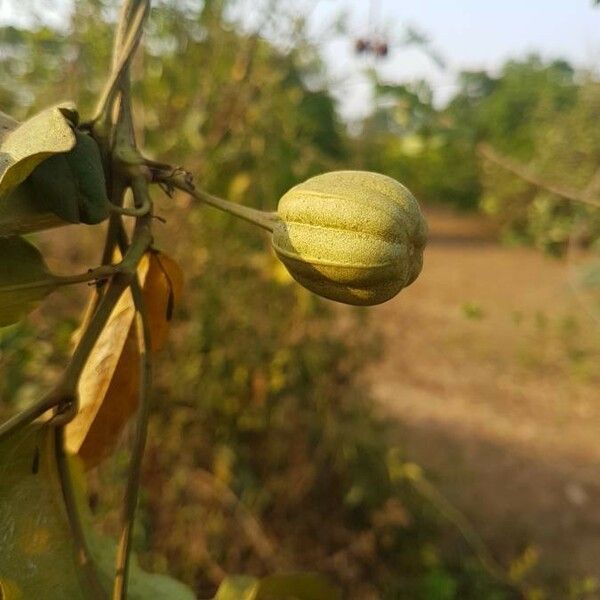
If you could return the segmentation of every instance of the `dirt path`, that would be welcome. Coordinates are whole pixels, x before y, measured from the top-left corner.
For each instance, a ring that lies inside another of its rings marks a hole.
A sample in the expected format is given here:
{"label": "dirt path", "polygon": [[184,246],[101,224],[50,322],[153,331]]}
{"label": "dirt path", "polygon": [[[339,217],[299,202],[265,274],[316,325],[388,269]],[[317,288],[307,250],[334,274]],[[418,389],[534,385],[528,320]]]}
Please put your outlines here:
{"label": "dirt path", "polygon": [[431,237],[421,278],[394,300],[373,310],[373,322],[383,335],[382,359],[370,369],[371,386],[381,412],[399,421],[399,437],[408,459],[422,465],[448,499],[466,514],[504,564],[530,544],[541,550],[539,573],[548,579],[555,574],[590,574],[600,578],[600,325],[584,310],[573,295],[566,263],[545,257],[532,250],[507,248],[495,243],[484,221],[433,212],[428,215]]}

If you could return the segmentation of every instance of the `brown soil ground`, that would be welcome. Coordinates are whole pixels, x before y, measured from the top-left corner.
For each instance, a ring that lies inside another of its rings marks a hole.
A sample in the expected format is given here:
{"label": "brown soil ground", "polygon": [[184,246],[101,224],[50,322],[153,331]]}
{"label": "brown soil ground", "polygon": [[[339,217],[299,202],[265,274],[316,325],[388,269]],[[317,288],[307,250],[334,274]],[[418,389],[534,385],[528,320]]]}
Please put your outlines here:
{"label": "brown soil ground", "polygon": [[529,545],[540,551],[537,573],[545,578],[591,575],[600,578],[600,323],[581,303],[571,284],[572,262],[545,257],[535,250],[503,247],[483,219],[429,211],[430,240],[425,257],[425,267],[418,281],[393,300],[372,310],[372,322],[382,336],[382,358],[370,369],[370,383],[381,413],[398,422],[398,437],[408,460],[420,464],[445,497],[466,515],[490,547],[494,555],[506,566]]}

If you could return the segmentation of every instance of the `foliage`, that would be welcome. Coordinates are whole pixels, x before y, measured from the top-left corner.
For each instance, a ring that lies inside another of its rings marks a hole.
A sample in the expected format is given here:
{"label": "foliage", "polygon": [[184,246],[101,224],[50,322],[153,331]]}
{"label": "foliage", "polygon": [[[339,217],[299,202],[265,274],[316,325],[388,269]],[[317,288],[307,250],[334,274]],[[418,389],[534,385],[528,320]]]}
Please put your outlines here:
{"label": "foliage", "polygon": [[[78,414],[66,427],[65,443],[68,451],[78,455],[88,469],[98,465],[112,454],[126,424],[139,407],[140,353],[136,333],[134,300],[130,291],[126,291],[118,301],[95,345],[82,372],[78,386],[80,408]],[[150,325],[152,331],[151,348],[155,352],[164,347],[173,311],[173,306],[181,300],[183,277],[180,267],[165,254],[157,251],[143,257],[138,268],[138,274]],[[93,313],[94,297],[86,311],[86,318],[73,337],[79,340]]]}
{"label": "foliage", "polygon": [[[575,85],[575,74],[569,66],[561,62],[544,65],[532,58],[528,63],[509,65],[505,72],[502,86],[484,104],[484,118],[499,129],[484,131],[484,136],[504,152],[528,163],[545,181],[569,186],[577,190],[584,190],[595,176],[600,160],[600,136],[593,124],[597,120],[599,91],[598,83],[588,79],[579,85]],[[506,235],[513,239],[533,243],[544,250],[556,253],[563,252],[571,234],[585,222],[585,233],[578,233],[581,240],[590,243],[600,232],[597,210],[564,199],[521,180],[494,165],[484,164],[482,179],[483,185],[482,208],[499,219]],[[528,97],[521,90],[530,89]]]}
{"label": "foliage", "polygon": [[547,252],[563,253],[570,236],[584,224],[578,238],[589,245],[599,234],[597,211],[566,200],[524,181],[478,155],[478,144],[485,142],[501,153],[530,167],[545,181],[583,191],[593,180],[600,160],[598,128],[593,126],[598,117],[598,83],[590,74],[578,73],[564,61],[545,62],[535,55],[520,61],[508,61],[497,77],[484,72],[465,72],[459,75],[459,89],[446,106],[438,107],[434,104],[432,91],[425,82],[394,85],[376,82],[377,102],[375,111],[363,124],[362,134],[354,141],[360,165],[370,169],[379,169],[401,179],[424,201],[449,203],[461,208],[479,208],[496,219],[506,240],[534,244]]}
{"label": "foliage", "polygon": [[433,94],[427,82],[414,82],[409,84],[395,85],[378,83],[376,87],[377,97],[376,111],[363,123],[362,134],[355,141],[358,164],[367,169],[380,169],[394,177],[400,177],[417,197],[429,202],[448,202],[460,208],[475,208],[481,189],[475,157],[474,132],[465,122],[452,119],[433,105]]}
{"label": "foliage", "polygon": [[[39,164],[57,154],[61,154],[71,150],[75,146],[76,138],[71,126],[69,116],[74,112],[70,107],[58,107],[46,109],[20,125],[15,124],[12,128],[10,124],[3,125],[1,142],[0,181],[0,195],[5,196],[27,178]],[[8,120],[4,115],[2,120]]]}
{"label": "foliage", "polygon": [[0,251],[3,258],[9,261],[8,265],[3,267],[0,277],[0,327],[12,324],[20,320],[29,312],[58,285],[51,277],[40,251],[24,239],[19,237],[11,238],[0,238]]}
{"label": "foliage", "polygon": [[[420,590],[420,577],[430,569],[414,549],[433,537],[433,529],[420,520],[420,503],[414,500],[414,515],[403,499],[407,491],[389,480],[384,430],[367,408],[355,383],[371,341],[357,336],[362,315],[350,316],[347,332],[333,330],[331,310],[290,283],[290,278],[265,251],[266,244],[229,218],[189,209],[181,219],[161,200],[169,231],[179,231],[177,238],[164,237],[173,253],[182,258],[188,272],[187,299],[177,315],[182,323],[159,375],[143,506],[138,544],[144,564],[158,571],[168,570],[193,586],[203,596],[212,594],[225,572],[243,571],[259,575],[269,570],[305,568],[329,572],[346,587],[349,597],[363,598],[397,588]],[[164,2],[153,13],[143,61],[144,76],[134,85],[143,125],[139,135],[158,157],[177,163],[190,156],[204,186],[240,201],[252,198],[258,207],[273,208],[272,200],[300,179],[336,165],[346,154],[343,133],[327,91],[318,88],[319,66],[314,49],[302,44],[285,54],[255,34],[242,34],[224,23],[225,4],[208,2],[200,12]],[[85,73],[86,87],[79,96],[79,106],[89,109],[108,55],[109,41],[104,3],[76,3],[69,35],[42,30],[3,30],[3,67],[16,74],[17,65],[27,65],[19,91],[1,84],[4,107],[23,119],[43,101],[61,98],[66,88]],[[13,402],[21,396],[26,378],[45,369],[45,363],[23,367],[39,357],[23,353],[33,332],[23,326],[4,338],[6,362],[3,375]],[[114,475],[127,462],[120,460],[91,473],[91,492],[97,520],[114,533],[111,501],[120,495]],[[246,523],[260,517],[265,533]],[[52,55],[38,51],[41,44],[52,44]],[[409,569],[398,582],[399,561]],[[240,518],[247,533],[240,539]],[[69,352],[64,336],[61,353]]]}
{"label": "foliage", "polygon": [[[0,491],[0,537],[4,546],[0,559],[0,591],[3,599],[44,597],[49,600],[66,598],[81,599],[98,598],[98,589],[110,590],[116,544],[109,538],[97,536],[86,522],[90,550],[99,567],[95,582],[86,570],[82,578],[75,556],[82,550],[73,538],[59,481],[60,461],[57,452],[58,439],[54,428],[44,424],[34,424],[4,438],[0,443],[0,469],[3,475],[3,485]],[[192,592],[179,583],[162,576],[145,574],[136,564],[131,573],[130,599],[141,600],[150,597],[167,600],[188,600],[194,597]],[[88,509],[79,501],[85,522]],[[81,497],[84,489],[77,489],[77,495]]]}

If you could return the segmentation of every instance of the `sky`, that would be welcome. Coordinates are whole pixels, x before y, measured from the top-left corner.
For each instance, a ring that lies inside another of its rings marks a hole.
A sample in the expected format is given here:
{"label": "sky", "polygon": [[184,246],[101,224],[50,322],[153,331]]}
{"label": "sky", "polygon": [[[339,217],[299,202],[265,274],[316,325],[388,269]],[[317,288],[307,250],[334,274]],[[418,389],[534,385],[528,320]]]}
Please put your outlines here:
{"label": "sky", "polygon": [[[534,51],[546,58],[565,58],[577,66],[600,71],[600,8],[593,9],[591,0],[411,0],[323,0],[313,12],[312,19],[316,27],[341,10],[349,10],[349,30],[357,37],[364,37],[373,29],[382,31],[394,49],[387,60],[376,63],[381,77],[394,82],[425,78],[431,82],[439,104],[448,99],[456,88],[455,76],[458,71],[469,69],[485,69],[496,73],[508,58],[522,57]],[[349,117],[359,117],[368,107],[369,87],[361,73],[373,60],[353,56],[349,49],[347,40],[334,40],[324,46],[328,64],[336,77],[344,81],[339,90],[343,111]],[[420,51],[400,47],[398,42],[406,25],[413,26],[427,35],[433,47],[446,61],[447,69],[440,69]]]}
{"label": "sky", "polygon": [[[395,83],[423,77],[432,83],[438,103],[442,103],[450,97],[455,89],[455,74],[464,69],[484,69],[494,72],[509,58],[522,57],[531,52],[536,52],[547,58],[567,58],[573,65],[600,70],[600,8],[593,9],[591,0],[410,0],[294,0],[309,15],[311,31],[321,44],[343,115],[350,119],[358,118],[369,110],[369,84],[363,74],[367,67],[374,65],[384,79]],[[51,23],[59,23],[69,0],[0,0],[0,23],[25,21],[35,10]],[[447,67],[441,70],[419,50],[403,48],[400,42],[406,25],[413,26],[430,38],[432,46],[446,61]],[[354,56],[351,39],[368,36],[374,33],[381,35],[390,44],[391,52],[385,62]],[[330,24],[344,13],[350,38],[332,35]],[[248,0],[251,7],[256,0]]]}

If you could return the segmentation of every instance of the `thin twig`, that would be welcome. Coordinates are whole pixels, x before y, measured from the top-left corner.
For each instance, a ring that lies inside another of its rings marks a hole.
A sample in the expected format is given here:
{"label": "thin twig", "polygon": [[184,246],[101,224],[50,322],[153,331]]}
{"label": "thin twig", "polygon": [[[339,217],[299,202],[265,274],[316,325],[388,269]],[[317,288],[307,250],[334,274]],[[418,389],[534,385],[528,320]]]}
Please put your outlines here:
{"label": "thin twig", "polygon": [[65,397],[52,392],[41,400],[17,414],[0,425],[0,440],[16,431],[22,427],[34,421],[48,411],[56,407],[65,402]]}
{"label": "thin twig", "polygon": [[142,36],[144,23],[149,13],[150,7],[150,3],[146,1],[138,3],[133,19],[129,21],[129,25],[127,29],[127,37],[119,44],[118,53],[115,54],[116,61],[100,98],[93,121],[97,121],[105,117],[114,98],[118,90],[119,81],[124,74],[128,67],[132,57],[139,45]]}
{"label": "thin twig", "polygon": [[[151,379],[150,344],[150,332],[140,284],[136,275],[130,286],[136,309],[136,322],[140,361],[140,398],[135,437],[130,464],[122,516],[122,528],[117,549],[112,596],[113,600],[127,600],[128,573],[134,520],[147,432],[149,393]],[[112,158],[117,168],[123,166],[121,159],[124,154],[134,158],[139,154],[136,146],[131,105],[130,60],[141,39],[142,26],[149,12],[150,4],[148,0],[137,3],[131,1],[125,3],[116,35],[112,77],[106,87],[106,93],[98,108],[107,116],[110,111],[110,105],[114,103],[113,115],[115,119],[110,135]],[[114,206],[122,206],[125,192],[128,186],[132,186],[135,208],[144,214],[137,217],[132,239],[132,244],[141,238],[151,244],[152,205],[148,192],[146,180],[140,176],[132,176],[130,169],[120,174],[126,181],[113,180],[114,191],[113,202]],[[113,213],[108,230],[103,259],[108,260],[118,242],[123,253],[128,244],[120,215]]]}
{"label": "thin twig", "polygon": [[512,587],[518,585],[509,576],[501,564],[495,559],[482,539],[464,515],[444,497],[434,485],[427,480],[419,466],[414,464],[407,464],[404,470],[404,477],[412,484],[416,491],[429,501],[439,512],[455,526],[477,557],[483,567],[492,577],[501,582]]}
{"label": "thin twig", "polygon": [[58,286],[106,280],[119,272],[120,268],[119,265],[103,265],[94,269],[90,269],[86,272],[74,275],[54,275],[50,278],[2,287],[2,292],[7,292],[20,291],[41,288],[50,288]]}
{"label": "thin twig", "polygon": [[131,23],[134,12],[142,0],[123,0],[119,13],[119,17],[117,21],[114,38],[112,58],[112,68],[114,69],[118,62],[120,52],[124,44],[124,40]]}
{"label": "thin twig", "polygon": [[61,285],[71,285],[79,283],[86,283],[94,281],[103,281],[112,277],[121,271],[121,267],[119,263],[114,265],[102,265],[94,269],[90,269],[86,272],[74,275],[55,276],[54,281]]}
{"label": "thin twig", "polygon": [[232,510],[243,531],[257,554],[268,568],[276,570],[290,566],[276,549],[264,531],[260,523],[230,487],[216,477],[211,472],[204,469],[198,469],[193,472],[192,478],[199,480],[200,485],[204,487],[226,508]]}
{"label": "thin twig", "polygon": [[548,191],[553,194],[572,201],[583,203],[596,207],[600,207],[600,200],[592,197],[593,189],[587,188],[582,191],[566,187],[562,185],[547,181],[529,168],[507,157],[500,154],[487,144],[480,144],[477,149],[478,152],[481,156],[535,186]]}
{"label": "thin twig", "polygon": [[101,300],[72,357],[59,382],[52,391],[38,402],[13,417],[0,426],[0,438],[33,421],[51,409],[69,406],[68,414],[61,411],[55,418],[57,424],[72,416],[77,409],[77,384],[86,361],[93,348],[113,309],[128,283],[128,278],[125,276],[118,279],[114,277],[108,290]]}
{"label": "thin twig", "polygon": [[117,548],[115,577],[113,588],[113,600],[125,600],[127,595],[128,573],[135,516],[137,505],[143,459],[147,436],[149,412],[149,393],[151,384],[152,368],[150,353],[151,342],[147,311],[145,309],[142,289],[137,279],[131,287],[132,294],[136,308],[136,329],[140,360],[140,382],[138,415],[125,495],[122,519],[123,524]]}
{"label": "thin twig", "polygon": [[82,569],[87,579],[96,600],[105,600],[106,594],[94,566],[94,561],[89,548],[79,514],[76,496],[65,451],[64,433],[64,427],[57,427],[54,432],[54,448],[58,471],[62,486],[63,497],[75,546],[77,550],[76,557],[78,564]]}
{"label": "thin twig", "polygon": [[[149,400],[152,375],[151,346],[151,333],[141,285],[136,274],[130,287],[136,311],[136,336],[138,347],[140,364],[139,405],[135,434],[129,468],[126,490],[123,504],[122,525],[115,561],[115,577],[113,585],[113,600],[125,600],[127,596],[128,574],[132,539],[141,475],[142,466],[147,436],[148,422],[150,409]],[[151,205],[146,180],[140,175],[132,180],[132,188],[135,206]],[[137,220],[134,232],[134,239],[144,230],[149,231],[151,220],[151,213]],[[123,252],[127,242],[122,223],[117,232],[117,238]]]}
{"label": "thin twig", "polygon": [[149,199],[147,199],[143,205],[139,207],[127,208],[118,205],[112,204],[109,205],[109,210],[112,212],[122,216],[134,217],[138,217],[146,215],[150,212],[152,207]]}
{"label": "thin twig", "polygon": [[272,232],[276,224],[279,220],[277,213],[263,211],[231,202],[213,195],[203,190],[195,188],[186,172],[182,174],[181,170],[176,170],[170,173],[160,172],[155,172],[155,176],[154,181],[165,185],[169,188],[174,188],[182,190],[198,200],[221,210],[227,212]]}

